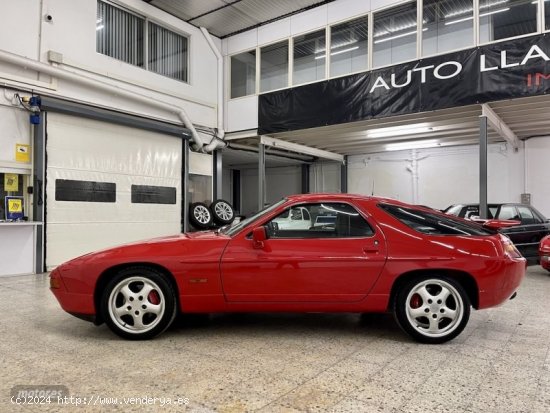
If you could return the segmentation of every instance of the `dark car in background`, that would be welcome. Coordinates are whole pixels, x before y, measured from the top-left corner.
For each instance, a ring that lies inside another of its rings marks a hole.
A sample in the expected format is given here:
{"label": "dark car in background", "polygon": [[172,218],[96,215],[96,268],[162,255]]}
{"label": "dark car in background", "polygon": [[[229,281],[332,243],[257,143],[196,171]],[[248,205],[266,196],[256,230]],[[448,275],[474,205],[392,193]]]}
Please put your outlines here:
{"label": "dark car in background", "polygon": [[[508,203],[494,204],[488,204],[488,219],[509,220],[517,220],[522,224],[498,230],[509,237],[525,258],[537,258],[539,243],[543,237],[550,234],[550,221],[532,206],[523,204]],[[479,204],[455,204],[442,211],[448,214],[468,219],[476,219],[480,217]]]}

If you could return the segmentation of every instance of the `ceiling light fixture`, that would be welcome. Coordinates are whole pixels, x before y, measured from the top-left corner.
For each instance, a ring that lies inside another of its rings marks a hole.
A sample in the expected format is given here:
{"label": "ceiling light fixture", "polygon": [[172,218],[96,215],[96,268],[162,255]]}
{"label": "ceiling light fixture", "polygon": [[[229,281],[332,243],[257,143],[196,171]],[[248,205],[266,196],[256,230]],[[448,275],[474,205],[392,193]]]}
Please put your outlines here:
{"label": "ceiling light fixture", "polygon": [[[355,46],[347,49],[337,51],[330,54],[332,56],[344,53],[355,50],[359,49],[359,46]],[[315,57],[316,60],[325,58],[325,55],[321,55]]]}
{"label": "ceiling light fixture", "polygon": [[406,142],[394,143],[385,145],[385,149],[388,151],[393,151],[413,149],[429,148],[441,146],[438,140],[433,139],[431,140],[426,140]]}
{"label": "ceiling light fixture", "polygon": [[[483,17],[488,16],[494,14],[505,12],[510,10],[509,6],[508,8],[501,9],[489,12],[479,14],[479,17]],[[469,17],[455,20],[447,22],[445,22],[445,25],[450,25],[473,19],[473,15]]]}
{"label": "ceiling light fixture", "polygon": [[416,124],[418,125],[389,127],[367,130],[366,133],[367,138],[380,138],[414,134],[432,132],[433,128],[428,126],[425,124]]}
{"label": "ceiling light fixture", "polygon": [[[358,40],[352,40],[336,45],[331,45],[331,50],[338,48],[345,47],[343,46],[348,46],[352,44],[354,44],[358,42]],[[317,54],[321,53],[325,53],[326,49],[324,48],[325,49],[320,49],[315,51],[314,53]]]}
{"label": "ceiling light fixture", "polygon": [[96,31],[102,30],[104,27],[104,25],[102,24],[97,26],[96,27]]}
{"label": "ceiling light fixture", "polygon": [[[473,8],[469,8],[461,10],[454,12],[449,13],[445,15],[444,14],[444,18],[449,18],[461,15],[468,13],[473,12]],[[480,10],[494,7],[494,6],[506,3],[507,3],[511,0],[499,0],[492,3],[478,6]],[[546,0],[544,1],[548,1],[550,0]]]}
{"label": "ceiling light fixture", "polygon": [[[396,39],[404,37],[415,34],[418,32],[415,30],[413,31],[397,35],[382,39],[378,40],[375,40],[374,43],[375,44],[381,43]],[[422,31],[424,32],[428,30],[428,28],[423,28]]]}

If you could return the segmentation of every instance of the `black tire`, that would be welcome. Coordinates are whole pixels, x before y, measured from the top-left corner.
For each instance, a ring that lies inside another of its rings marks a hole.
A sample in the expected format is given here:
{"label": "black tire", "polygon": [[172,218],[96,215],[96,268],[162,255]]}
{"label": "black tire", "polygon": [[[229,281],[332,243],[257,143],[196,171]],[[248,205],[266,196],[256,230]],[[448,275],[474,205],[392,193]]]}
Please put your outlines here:
{"label": "black tire", "polygon": [[470,299],[461,284],[452,278],[444,276],[421,276],[408,281],[397,291],[394,302],[394,314],[398,324],[406,333],[419,342],[431,344],[443,343],[453,339],[463,331],[468,322],[470,314]]}
{"label": "black tire", "polygon": [[212,213],[214,222],[220,225],[226,225],[230,224],[234,221],[235,217],[235,211],[230,203],[222,199],[217,199],[210,205],[210,209]]}
{"label": "black tire", "polygon": [[100,308],[101,316],[110,329],[116,334],[123,338],[131,340],[143,340],[150,339],[164,332],[171,324],[176,316],[177,308],[176,292],[164,274],[152,268],[137,266],[124,269],[119,272],[109,281],[101,295]]}
{"label": "black tire", "polygon": [[206,204],[201,202],[197,202],[190,205],[189,214],[189,220],[192,225],[196,228],[201,229],[207,229],[211,227],[213,220],[212,213]]}

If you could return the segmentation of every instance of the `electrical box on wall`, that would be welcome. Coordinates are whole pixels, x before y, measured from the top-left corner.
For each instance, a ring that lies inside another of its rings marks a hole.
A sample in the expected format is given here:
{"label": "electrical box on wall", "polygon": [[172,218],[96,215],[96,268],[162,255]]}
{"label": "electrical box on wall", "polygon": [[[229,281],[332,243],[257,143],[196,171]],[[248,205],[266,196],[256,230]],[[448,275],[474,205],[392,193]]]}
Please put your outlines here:
{"label": "electrical box on wall", "polygon": [[531,203],[531,194],[529,193],[522,193],[521,196],[521,203],[523,204],[530,205]]}

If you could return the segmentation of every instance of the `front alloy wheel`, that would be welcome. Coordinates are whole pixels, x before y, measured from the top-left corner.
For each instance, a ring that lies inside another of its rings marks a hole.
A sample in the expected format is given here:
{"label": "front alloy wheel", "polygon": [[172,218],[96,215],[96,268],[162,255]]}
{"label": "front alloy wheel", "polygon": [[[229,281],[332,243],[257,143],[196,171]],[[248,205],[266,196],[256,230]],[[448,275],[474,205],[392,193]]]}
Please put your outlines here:
{"label": "front alloy wheel", "polygon": [[414,279],[398,291],[395,302],[395,316],[402,329],[418,341],[433,344],[446,342],[458,336],[466,326],[470,313],[470,302],[467,294],[462,286],[452,278],[442,276],[440,277],[423,277]]}
{"label": "front alloy wheel", "polygon": [[101,309],[103,318],[111,330],[121,337],[129,339],[146,339],[151,338],[163,332],[172,322],[176,314],[176,300],[174,292],[164,274],[150,268],[142,267],[135,267],[123,270],[116,275],[108,284],[103,293]]}

